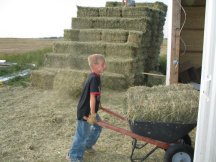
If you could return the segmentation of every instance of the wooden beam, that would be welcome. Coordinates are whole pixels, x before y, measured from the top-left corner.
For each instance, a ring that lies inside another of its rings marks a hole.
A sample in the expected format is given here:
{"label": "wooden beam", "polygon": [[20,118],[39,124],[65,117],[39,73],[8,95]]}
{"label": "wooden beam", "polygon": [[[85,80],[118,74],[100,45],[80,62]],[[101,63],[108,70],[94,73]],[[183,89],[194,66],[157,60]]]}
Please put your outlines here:
{"label": "wooden beam", "polygon": [[169,76],[169,84],[178,83],[178,79],[179,75],[178,76],[179,68],[179,64],[178,66],[179,60],[180,43],[180,39],[181,17],[181,5],[180,7],[181,0],[178,1],[174,0],[173,0],[172,15],[172,23],[171,40],[171,53],[169,54],[170,56],[170,67]]}

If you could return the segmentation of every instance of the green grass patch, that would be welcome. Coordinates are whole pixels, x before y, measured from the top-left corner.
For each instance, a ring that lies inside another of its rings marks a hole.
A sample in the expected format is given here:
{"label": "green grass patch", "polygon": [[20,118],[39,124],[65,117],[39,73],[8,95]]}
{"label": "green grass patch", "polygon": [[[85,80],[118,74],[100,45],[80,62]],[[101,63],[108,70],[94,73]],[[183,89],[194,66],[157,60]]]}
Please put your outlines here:
{"label": "green grass patch", "polygon": [[44,58],[46,53],[48,53],[52,51],[52,48],[45,48],[40,50],[28,52],[23,53],[11,54],[0,54],[0,58],[9,62],[15,62],[19,64],[20,65],[26,64],[29,63],[33,63],[37,65],[38,66],[42,66],[44,62]]}
{"label": "green grass patch", "polygon": [[17,77],[8,81],[7,84],[7,85],[14,86],[19,86],[26,87],[30,85],[30,80],[31,82],[30,75],[23,77]]}
{"label": "green grass patch", "polygon": [[[52,48],[46,48],[38,50],[29,52],[13,54],[0,54],[0,58],[3,60],[5,60],[8,62],[13,62],[18,64],[14,65],[10,66],[11,67],[0,68],[0,76],[7,76],[22,70],[27,69],[31,69],[40,67],[44,65],[44,59],[46,54],[52,51]],[[8,83],[5,84],[12,86],[21,86],[25,87],[29,85],[30,83],[30,75],[28,75],[24,77],[17,77],[6,82]],[[35,67],[31,66],[31,64],[35,64]]]}
{"label": "green grass patch", "polygon": [[18,64],[16,65],[14,65],[7,68],[0,68],[0,76],[8,75],[18,71],[23,70],[29,68],[30,68],[30,64],[35,64],[37,68],[41,66],[43,66],[44,62],[45,54],[46,54],[52,51],[52,49],[50,48],[45,48],[40,50],[28,52],[23,53],[11,54],[0,54],[0,58],[3,60],[6,60],[8,62],[14,62]]}

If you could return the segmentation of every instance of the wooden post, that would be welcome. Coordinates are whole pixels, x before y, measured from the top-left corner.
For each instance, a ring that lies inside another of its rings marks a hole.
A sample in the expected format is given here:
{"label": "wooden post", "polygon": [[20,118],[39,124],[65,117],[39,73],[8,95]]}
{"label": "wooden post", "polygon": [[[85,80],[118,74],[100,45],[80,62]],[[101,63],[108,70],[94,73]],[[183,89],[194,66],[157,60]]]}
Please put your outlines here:
{"label": "wooden post", "polygon": [[181,5],[181,0],[173,0],[172,15],[172,20],[171,26],[172,24],[171,31],[170,49],[171,49],[168,54],[171,57],[167,57],[169,62],[169,63],[167,67],[168,68],[170,69],[166,71],[169,72],[168,76],[169,76],[168,80],[168,84],[178,83],[179,71],[179,61],[180,43],[180,37],[181,19],[181,8],[180,3]]}

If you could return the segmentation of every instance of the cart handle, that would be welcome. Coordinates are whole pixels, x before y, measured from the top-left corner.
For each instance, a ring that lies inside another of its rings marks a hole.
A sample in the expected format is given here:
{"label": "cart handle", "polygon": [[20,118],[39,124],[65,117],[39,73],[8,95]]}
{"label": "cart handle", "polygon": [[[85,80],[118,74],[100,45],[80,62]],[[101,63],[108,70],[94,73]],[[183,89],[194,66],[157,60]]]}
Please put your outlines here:
{"label": "cart handle", "polygon": [[132,131],[127,130],[123,128],[117,127],[109,124],[103,121],[98,121],[94,124],[96,124],[104,128],[106,128],[114,131],[124,135],[129,136],[135,139],[149,143],[157,146],[166,150],[167,148],[168,150],[169,144],[164,142],[155,140],[147,137],[141,136],[132,132]]}
{"label": "cart handle", "polygon": [[122,116],[123,115],[121,115],[106,108],[102,107],[100,109],[109,114],[115,117],[124,121],[127,121],[127,118]]}

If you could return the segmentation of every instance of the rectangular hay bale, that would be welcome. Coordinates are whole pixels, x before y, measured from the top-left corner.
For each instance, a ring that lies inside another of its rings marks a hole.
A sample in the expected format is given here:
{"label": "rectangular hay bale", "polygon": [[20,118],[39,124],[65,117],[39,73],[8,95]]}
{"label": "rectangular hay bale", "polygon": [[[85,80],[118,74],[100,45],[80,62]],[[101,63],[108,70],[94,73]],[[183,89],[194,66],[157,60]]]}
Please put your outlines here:
{"label": "rectangular hay bale", "polygon": [[122,17],[122,8],[118,7],[119,8],[115,7],[108,7],[104,8],[100,8],[99,10],[99,13],[100,17]]}
{"label": "rectangular hay bale", "polygon": [[112,43],[116,42],[119,43],[123,43],[127,42],[128,36],[128,31],[124,30],[103,30],[102,35],[102,41],[109,42],[114,42]]}
{"label": "rectangular hay bale", "polygon": [[64,40],[73,41],[79,41],[79,34],[80,30],[72,29],[74,30],[70,29],[65,29],[64,32]]}
{"label": "rectangular hay bale", "polygon": [[93,42],[95,43],[89,42],[73,42],[61,41],[59,42],[55,42],[53,46],[53,51],[56,53],[69,53],[75,55],[87,55],[96,53],[105,54],[105,50],[106,44],[98,42]]}
{"label": "rectangular hay bale", "polygon": [[88,41],[101,41],[101,34],[102,34],[100,29],[87,29],[83,30],[80,30],[79,36],[79,40],[83,42]]}
{"label": "rectangular hay bale", "polygon": [[77,6],[77,17],[99,17],[99,8],[93,7],[85,7]]}

